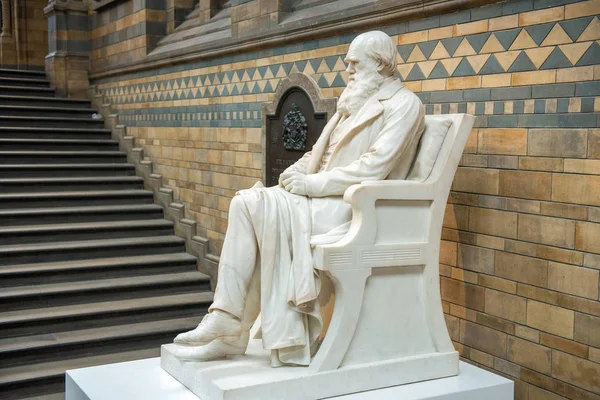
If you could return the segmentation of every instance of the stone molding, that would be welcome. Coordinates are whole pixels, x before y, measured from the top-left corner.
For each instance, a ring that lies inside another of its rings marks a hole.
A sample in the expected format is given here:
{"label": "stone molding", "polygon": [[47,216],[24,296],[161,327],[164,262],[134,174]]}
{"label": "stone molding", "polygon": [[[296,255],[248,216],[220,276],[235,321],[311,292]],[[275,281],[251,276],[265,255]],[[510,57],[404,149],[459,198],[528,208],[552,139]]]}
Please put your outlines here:
{"label": "stone molding", "polygon": [[430,15],[443,14],[467,8],[490,4],[501,0],[424,0],[405,2],[401,5],[395,5],[393,1],[356,7],[346,14],[334,20],[332,16],[328,16],[329,20],[313,21],[309,23],[304,19],[287,23],[281,23],[275,28],[262,31],[256,35],[245,37],[236,36],[229,39],[216,42],[211,42],[197,46],[150,56],[129,66],[110,69],[92,74],[90,78],[94,80],[114,76],[167,67],[182,63],[194,62],[202,60],[300,42],[368,29],[374,26],[380,26],[415,19],[419,19]]}
{"label": "stone molding", "polygon": [[262,105],[262,158],[263,182],[267,183],[266,173],[267,153],[266,149],[267,137],[267,115],[274,115],[277,111],[278,106],[284,95],[290,88],[298,87],[302,89],[311,100],[315,113],[327,113],[328,120],[335,114],[337,106],[337,98],[326,98],[322,96],[321,90],[315,80],[307,74],[301,73],[291,73],[288,77],[282,79],[277,87],[273,100]]}
{"label": "stone molding", "polygon": [[47,14],[53,11],[67,11],[82,12],[87,13],[89,8],[89,0],[49,0],[48,5],[44,8],[44,12],[47,16]]}
{"label": "stone molding", "polygon": [[93,11],[97,11],[97,10],[109,5],[112,3],[118,1],[116,0],[92,0],[92,7],[91,7]]}
{"label": "stone molding", "polygon": [[187,252],[197,257],[198,261],[198,270],[210,277],[212,289],[216,288],[219,256],[208,253],[209,239],[196,235],[197,222],[186,218],[186,212],[184,204],[176,200],[172,189],[163,186],[162,175],[153,172],[153,162],[145,157],[143,148],[135,146],[135,137],[127,135],[127,127],[119,123],[119,116],[114,111],[110,103],[105,102],[103,95],[99,93],[96,86],[90,86],[87,91],[88,98],[92,100],[92,105],[105,119],[105,127],[111,130],[112,139],[118,141],[120,150],[127,153],[127,161],[135,165],[136,175],[143,177],[145,189],[153,191],[155,202],[164,208],[164,217],[174,223],[175,235],[184,239]]}

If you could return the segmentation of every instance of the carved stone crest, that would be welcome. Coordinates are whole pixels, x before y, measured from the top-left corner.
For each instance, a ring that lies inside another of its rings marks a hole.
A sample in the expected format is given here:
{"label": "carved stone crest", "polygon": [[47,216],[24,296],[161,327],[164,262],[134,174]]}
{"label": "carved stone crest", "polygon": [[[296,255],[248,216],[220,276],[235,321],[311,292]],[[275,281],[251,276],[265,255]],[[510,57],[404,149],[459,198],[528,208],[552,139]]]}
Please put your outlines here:
{"label": "carved stone crest", "polygon": [[305,117],[296,103],[293,103],[289,112],[285,115],[283,123],[283,138],[284,148],[287,150],[306,151],[307,127],[307,122]]}
{"label": "carved stone crest", "polygon": [[291,73],[288,77],[282,80],[279,84],[272,102],[263,104],[262,110],[263,148],[263,182],[268,186],[277,185],[279,176],[284,170],[298,160],[306,151],[310,151],[318,138],[329,118],[334,114],[336,109],[337,99],[333,98],[326,99],[322,97],[319,86],[310,76],[300,73]]}

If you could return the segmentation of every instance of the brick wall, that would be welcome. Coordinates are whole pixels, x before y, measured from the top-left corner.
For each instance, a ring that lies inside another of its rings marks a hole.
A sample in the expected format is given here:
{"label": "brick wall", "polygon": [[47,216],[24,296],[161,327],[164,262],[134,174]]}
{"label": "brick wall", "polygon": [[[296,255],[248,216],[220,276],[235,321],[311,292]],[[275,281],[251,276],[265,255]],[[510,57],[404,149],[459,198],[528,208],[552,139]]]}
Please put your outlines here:
{"label": "brick wall", "polygon": [[92,45],[92,57],[91,71],[93,72],[102,68],[124,66],[143,59],[154,48],[156,44],[166,33],[167,25],[166,0],[140,0],[136,1],[129,0],[116,3],[107,7],[96,10],[92,16],[92,29],[91,33]]}
{"label": "brick wall", "polygon": [[[519,0],[382,27],[398,44],[398,72],[407,86],[420,95],[429,114],[467,112],[479,116],[459,167],[445,216],[440,269],[443,304],[451,336],[463,358],[516,381],[516,399],[600,399],[600,312],[599,289],[600,257],[600,42],[600,1],[546,0]],[[343,58],[356,32],[321,39],[103,79],[95,82],[155,164],[167,183],[187,206],[189,216],[199,222],[201,234],[211,239],[211,251],[218,254],[225,231],[228,205],[236,190],[248,187],[261,177],[261,102],[270,101],[280,79],[292,72],[303,72],[315,78],[326,97],[339,96],[346,83]]]}
{"label": "brick wall", "polygon": [[48,27],[46,18],[43,11],[44,7],[48,4],[46,0],[29,0],[26,2],[16,2],[18,9],[18,20],[14,21],[14,3],[9,7],[7,3],[5,6],[10,12],[10,27],[0,39],[0,65],[4,68],[16,68],[44,70],[45,57],[48,53]]}

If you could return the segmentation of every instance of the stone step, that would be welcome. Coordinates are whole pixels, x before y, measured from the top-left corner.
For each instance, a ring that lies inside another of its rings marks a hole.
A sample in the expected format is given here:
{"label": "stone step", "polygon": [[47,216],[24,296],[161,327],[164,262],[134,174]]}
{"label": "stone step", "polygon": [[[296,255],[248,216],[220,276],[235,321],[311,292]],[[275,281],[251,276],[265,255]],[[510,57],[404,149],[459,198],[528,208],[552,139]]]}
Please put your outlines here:
{"label": "stone step", "polygon": [[16,226],[42,224],[73,223],[89,222],[137,220],[163,219],[163,208],[155,204],[144,204],[142,205],[93,206],[65,207],[33,208],[21,209],[0,210],[0,226]]}
{"label": "stone step", "polygon": [[117,151],[0,151],[0,164],[57,164],[74,163],[78,164],[85,163],[127,163],[127,157],[126,153]]}
{"label": "stone step", "polygon": [[[110,301],[104,301],[89,303],[36,308],[32,309],[0,312],[0,337],[4,339],[12,337],[36,335],[45,333],[97,328],[128,323],[133,320],[140,322],[156,321],[160,319],[185,317],[199,315],[206,311],[213,297],[212,292],[198,290],[194,293],[185,293]],[[0,382],[2,382],[2,375],[0,371]]]}
{"label": "stone step", "polygon": [[24,96],[47,97],[54,97],[55,93],[54,89],[48,88],[35,87],[21,86],[12,86],[0,85],[0,93],[6,96]]}
{"label": "stone step", "polygon": [[103,327],[18,337],[4,339],[0,339],[0,363],[5,367],[34,362],[38,363],[70,358],[77,356],[83,345],[87,353],[92,353],[96,355],[116,352],[118,350],[149,339],[154,341],[159,337],[165,337],[163,344],[170,342],[179,333],[193,329],[197,326],[201,319],[198,315],[189,317]]}
{"label": "stone step", "polygon": [[89,177],[55,178],[42,177],[34,178],[18,178],[0,179],[0,193],[31,193],[48,192],[102,190],[119,190],[123,189],[128,190],[144,189],[144,181],[142,177],[132,176],[103,176],[99,177]]}
{"label": "stone step", "polygon": [[20,105],[32,106],[55,107],[61,107],[91,109],[91,102],[86,99],[76,99],[57,97],[24,96],[6,96],[2,94],[0,97],[0,105],[11,105],[15,106]]}
{"label": "stone step", "polygon": [[37,77],[6,77],[0,76],[0,86],[23,86],[35,88],[50,88],[50,82],[44,78],[44,79]]}
{"label": "stone step", "polygon": [[25,127],[4,127],[0,126],[0,138],[11,138],[34,139],[76,139],[80,141],[87,140],[109,140],[111,137],[111,131],[107,129],[73,128]]}
{"label": "stone step", "polygon": [[57,361],[10,368],[0,369],[0,392],[6,392],[10,391],[11,396],[10,399],[22,399],[33,396],[40,396],[45,400],[47,395],[58,396],[64,391],[64,382],[65,378],[64,373],[67,370],[111,363],[122,362],[155,357],[159,356],[160,351],[160,347],[153,346],[147,349],[128,351],[118,353],[96,356],[90,356],[62,361]]}
{"label": "stone step", "polygon": [[0,77],[11,78],[37,79],[44,79],[46,76],[44,71],[28,70],[16,69],[4,68],[0,68]]}
{"label": "stone step", "polygon": [[73,119],[87,119],[92,118],[94,114],[98,115],[95,109],[87,108],[68,107],[53,105],[49,106],[17,105],[6,105],[0,104],[0,116],[21,116],[44,117],[61,117]]}
{"label": "stone step", "polygon": [[69,282],[94,279],[106,279],[120,277],[133,277],[150,274],[161,274],[182,272],[197,268],[197,259],[190,253],[176,253],[149,255],[139,255],[128,257],[118,257],[52,262],[46,262],[3,266],[0,270],[0,287],[31,285],[40,281],[47,283]]}
{"label": "stone step", "polygon": [[173,222],[163,219],[152,219],[150,220],[112,221],[105,222],[73,223],[0,227],[0,242],[4,245],[15,245],[36,244],[65,241],[82,241],[123,238],[138,238],[152,236],[173,235]]}
{"label": "stone step", "polygon": [[123,277],[54,283],[47,284],[40,280],[37,284],[28,286],[4,287],[0,293],[0,310],[6,312],[16,310],[24,310],[42,307],[53,307],[80,304],[87,304],[102,301],[115,301],[185,293],[194,293],[200,290],[209,290],[209,278],[196,270],[182,271],[169,274],[162,274],[128,277]]}
{"label": "stone step", "polygon": [[76,139],[41,139],[19,138],[0,138],[0,151],[11,151],[15,150],[20,151],[72,151],[119,151],[119,143],[115,140],[89,140],[83,141]]}
{"label": "stone step", "polygon": [[128,257],[132,256],[177,253],[185,251],[185,241],[173,235],[166,235],[162,236],[155,236],[101,239],[91,240],[62,241],[39,243],[32,243],[16,245],[0,245],[0,266],[40,263],[46,263],[105,258],[108,254],[112,257]]}
{"label": "stone step", "polygon": [[0,164],[0,176],[7,178],[46,177],[79,177],[102,176],[134,176],[136,173],[134,164],[87,164]]}
{"label": "stone step", "polygon": [[7,210],[19,208],[20,209],[25,208],[60,207],[79,206],[83,204],[90,206],[95,205],[147,204],[153,204],[153,192],[146,190],[121,190],[101,191],[96,190],[92,191],[79,191],[35,193],[0,194],[0,209]]}
{"label": "stone step", "polygon": [[0,115],[0,126],[9,127],[55,127],[78,128],[90,128],[95,129],[104,128],[104,120],[100,119],[84,118],[47,117],[41,116],[28,116],[6,115]]}

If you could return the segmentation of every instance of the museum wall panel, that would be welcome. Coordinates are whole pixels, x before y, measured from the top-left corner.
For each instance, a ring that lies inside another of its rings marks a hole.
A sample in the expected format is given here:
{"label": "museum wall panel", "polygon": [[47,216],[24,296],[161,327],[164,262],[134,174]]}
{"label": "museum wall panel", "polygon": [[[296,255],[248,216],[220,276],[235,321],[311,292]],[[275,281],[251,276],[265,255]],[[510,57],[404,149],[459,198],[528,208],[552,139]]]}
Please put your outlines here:
{"label": "museum wall panel", "polygon": [[[516,399],[600,399],[600,93],[600,1],[521,0],[505,2],[383,26],[372,25],[390,34],[398,45],[398,75],[423,100],[428,114],[470,113],[478,116],[455,179],[445,215],[440,266],[443,305],[450,334],[463,358],[516,381]],[[325,97],[338,97],[346,84],[344,56],[352,39],[361,31],[343,34],[193,61],[103,77],[92,82],[119,115],[127,130],[155,163],[156,170],[199,225],[199,234],[210,239],[210,251],[218,255],[227,225],[227,208],[236,191],[251,186],[262,177],[261,104],[272,100],[278,83],[292,72],[301,72],[314,78]],[[127,65],[144,57],[148,37],[128,34],[139,23],[163,21],[164,10],[132,9],[126,15],[96,16],[93,40],[92,69],[105,69],[107,65]]]}
{"label": "museum wall panel", "polygon": [[166,35],[167,29],[167,15],[175,15],[176,10],[172,0],[124,0],[100,5],[92,13],[91,45],[92,49],[91,56],[92,60],[91,67],[91,73],[101,68],[114,68],[126,65],[143,59],[156,45],[160,39]]}
{"label": "museum wall panel", "polygon": [[43,9],[49,2],[45,0],[30,0],[26,2],[10,0],[3,0],[1,4],[3,21],[0,36],[0,65],[4,68],[16,68],[38,70],[44,70],[44,59],[48,51],[48,26]]}

